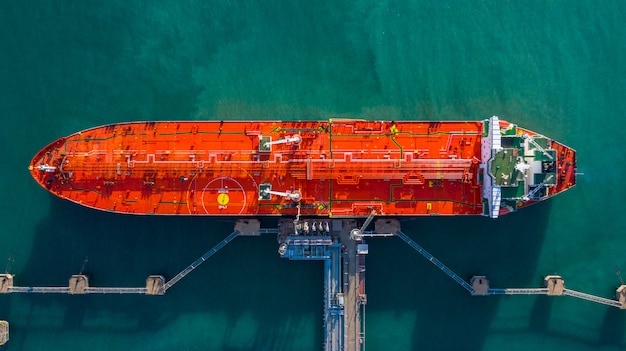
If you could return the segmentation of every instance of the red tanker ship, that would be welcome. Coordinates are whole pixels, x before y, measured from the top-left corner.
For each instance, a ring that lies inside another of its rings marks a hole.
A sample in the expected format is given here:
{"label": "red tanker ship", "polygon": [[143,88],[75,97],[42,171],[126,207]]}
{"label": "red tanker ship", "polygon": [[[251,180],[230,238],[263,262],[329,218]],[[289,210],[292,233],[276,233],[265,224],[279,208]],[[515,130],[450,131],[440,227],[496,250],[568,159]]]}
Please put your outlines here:
{"label": "red tanker ship", "polygon": [[456,121],[452,122],[337,120],[319,121],[222,121],[138,122],[115,124],[88,129],[55,141],[36,154],[29,167],[31,174],[40,185],[57,196],[88,207],[112,212],[143,215],[273,216],[292,215],[338,217],[366,216],[374,209],[379,216],[463,215],[482,215],[494,218],[550,197],[574,186],[576,181],[576,159],[574,150],[549,138],[494,117],[483,121]]}

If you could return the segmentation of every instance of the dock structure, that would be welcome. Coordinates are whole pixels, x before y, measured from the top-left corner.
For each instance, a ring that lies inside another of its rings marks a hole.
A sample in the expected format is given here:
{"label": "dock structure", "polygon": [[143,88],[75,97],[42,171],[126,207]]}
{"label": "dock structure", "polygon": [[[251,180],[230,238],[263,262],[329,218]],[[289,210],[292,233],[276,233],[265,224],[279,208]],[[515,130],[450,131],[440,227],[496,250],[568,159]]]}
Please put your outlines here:
{"label": "dock structure", "polygon": [[[345,255],[347,259],[347,283],[343,285],[346,287],[344,304],[345,312],[345,329],[344,336],[345,350],[359,350],[365,345],[365,306],[367,302],[367,296],[365,293],[365,256],[368,252],[367,245],[363,239],[357,240],[353,240],[351,237],[357,224],[355,220],[343,220],[339,231],[339,240],[345,248]],[[369,219],[364,224],[362,229],[368,225]]]}
{"label": "dock structure", "polygon": [[354,219],[344,219],[317,222],[309,221],[281,221],[279,225],[280,231],[278,237],[280,245],[279,252],[282,257],[292,260],[316,260],[324,262],[324,350],[360,350],[364,348],[365,336],[365,306],[367,302],[365,291],[365,255],[367,255],[367,244],[362,240],[353,240],[351,234],[354,229],[358,229]]}
{"label": "dock structure", "polygon": [[[557,275],[547,275],[544,280],[544,288],[491,288],[489,279],[485,276],[473,276],[468,282],[445,265],[402,231],[398,220],[383,218],[374,221],[374,231],[366,230],[376,214],[373,210],[359,228],[356,219],[324,219],[320,220],[294,219],[280,219],[277,228],[261,228],[260,222],[255,219],[236,220],[233,232],[168,281],[162,275],[152,275],[147,278],[144,287],[91,287],[87,276],[82,274],[72,275],[67,286],[29,287],[14,286],[14,276],[8,273],[0,274],[0,294],[15,293],[51,293],[76,295],[93,294],[129,294],[162,295],[216,253],[238,236],[259,236],[265,234],[276,234],[279,245],[278,251],[281,256],[290,260],[324,261],[324,350],[365,350],[365,308],[367,301],[365,290],[365,258],[369,250],[364,238],[377,237],[398,237],[452,279],[473,296],[508,295],[530,295],[569,296],[626,310],[626,285],[618,286],[614,300],[566,288],[564,279]],[[0,321],[0,345],[7,342],[9,337],[7,321]]]}
{"label": "dock structure", "polygon": [[0,274],[0,284],[3,288],[0,288],[0,293],[38,293],[61,294],[81,295],[88,294],[149,294],[149,287],[91,287],[89,286],[88,277],[84,275],[74,275],[70,277],[69,282],[67,286],[51,286],[37,287],[15,286],[13,284],[13,276],[10,274]]}

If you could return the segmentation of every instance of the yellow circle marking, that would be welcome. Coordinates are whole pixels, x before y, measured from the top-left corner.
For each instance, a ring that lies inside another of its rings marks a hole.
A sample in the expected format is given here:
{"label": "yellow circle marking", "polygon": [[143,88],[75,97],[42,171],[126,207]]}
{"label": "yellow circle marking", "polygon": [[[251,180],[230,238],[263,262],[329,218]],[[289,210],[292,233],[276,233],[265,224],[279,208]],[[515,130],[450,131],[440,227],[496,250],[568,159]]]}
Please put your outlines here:
{"label": "yellow circle marking", "polygon": [[225,193],[220,193],[217,198],[218,203],[223,206],[227,205],[229,202],[229,196]]}

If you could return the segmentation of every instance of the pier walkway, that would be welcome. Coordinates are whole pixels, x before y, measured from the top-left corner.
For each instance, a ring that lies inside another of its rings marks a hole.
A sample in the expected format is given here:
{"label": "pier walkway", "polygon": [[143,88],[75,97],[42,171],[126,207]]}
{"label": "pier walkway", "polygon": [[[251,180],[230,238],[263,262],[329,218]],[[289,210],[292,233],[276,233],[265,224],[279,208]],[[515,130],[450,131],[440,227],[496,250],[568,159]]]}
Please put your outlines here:
{"label": "pier walkway", "polygon": [[[288,221],[284,221],[278,226],[282,229],[279,238],[280,247],[279,252],[282,257],[292,260],[320,260],[324,262],[324,350],[362,350],[364,346],[364,319],[365,305],[367,300],[364,291],[365,280],[364,275],[365,269],[364,256],[367,252],[365,244],[356,242],[350,238],[350,233],[356,226],[356,220],[332,220],[332,225],[325,226],[304,222],[295,225]],[[305,230],[301,228],[318,228],[318,231]]]}
{"label": "pier walkway", "polygon": [[[353,240],[352,234],[357,227],[356,220],[350,219],[344,219],[340,224],[336,222],[335,225],[338,235],[338,239],[344,247],[344,253],[347,263],[344,267],[344,276],[347,280],[344,289],[345,327],[344,338],[345,350],[363,350],[365,343],[365,306],[367,302],[367,298],[365,292],[365,256],[367,253],[367,245],[364,240]],[[366,225],[369,221],[370,220],[366,220]]]}
{"label": "pier walkway", "polygon": [[162,276],[151,276],[147,278],[146,287],[90,287],[88,284],[88,278],[84,275],[73,275],[69,280],[68,286],[53,286],[37,287],[13,286],[13,275],[9,274],[0,274],[0,293],[18,293],[41,294],[142,294],[155,295],[159,293],[147,285],[154,280],[161,280]]}
{"label": "pier walkway", "polygon": [[474,288],[468,283],[442,263],[436,258],[411,239],[405,234],[400,231],[395,234],[429,261],[446,274],[454,280],[471,294],[475,292]]}
{"label": "pier walkway", "polygon": [[[560,296],[569,296],[597,303],[622,309],[626,309],[626,305],[623,300],[626,296],[624,296],[625,285],[620,286],[616,292],[616,299],[610,299],[565,288],[563,279],[559,276],[547,276],[544,280],[547,287],[545,288],[507,288],[503,289],[489,288],[481,293],[476,293],[473,295],[537,295]],[[486,280],[486,277],[473,277],[472,281],[478,278]],[[477,290],[481,288],[477,285]],[[486,283],[480,283],[483,284],[488,284],[488,280]]]}
{"label": "pier walkway", "polygon": [[187,267],[166,283],[164,285],[162,289],[162,293],[164,293],[175,284],[182,279],[191,272],[213,255],[229,243],[240,234],[238,231],[234,231],[214,247],[208,251]]}
{"label": "pier walkway", "polygon": [[626,308],[620,301],[605,298],[569,289],[564,289],[563,295],[570,296],[585,300],[602,304],[619,308],[623,309]]}
{"label": "pier walkway", "polygon": [[548,295],[548,288],[507,288],[505,289],[488,289],[488,295]]}
{"label": "pier walkway", "polygon": [[305,238],[298,235],[288,235],[284,242],[287,246],[282,256],[291,260],[316,260],[324,262],[324,340],[325,350],[344,350],[344,295],[342,289],[342,269],[343,265],[342,245],[330,239],[330,236],[309,236]]}
{"label": "pier walkway", "polygon": [[[86,287],[83,292],[85,294],[147,294],[148,288],[114,287]],[[68,287],[10,287],[7,292],[10,293],[43,293],[66,294],[70,294],[72,290]]]}

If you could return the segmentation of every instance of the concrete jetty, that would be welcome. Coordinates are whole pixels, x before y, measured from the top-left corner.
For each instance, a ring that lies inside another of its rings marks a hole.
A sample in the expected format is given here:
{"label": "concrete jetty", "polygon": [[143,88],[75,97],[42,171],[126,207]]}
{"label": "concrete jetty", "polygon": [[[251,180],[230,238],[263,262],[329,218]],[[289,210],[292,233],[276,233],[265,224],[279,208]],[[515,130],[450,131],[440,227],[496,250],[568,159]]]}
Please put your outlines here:
{"label": "concrete jetty", "polygon": [[563,295],[565,289],[565,285],[564,281],[561,276],[555,275],[549,275],[544,278],[544,285],[548,290],[547,295],[552,296],[559,296]]}
{"label": "concrete jetty", "polygon": [[13,287],[13,275],[6,273],[4,274],[0,274],[0,293],[8,293],[9,289]]}
{"label": "concrete jetty", "polygon": [[87,277],[84,275],[73,275],[69,280],[69,294],[85,294],[86,290],[89,286]]}

